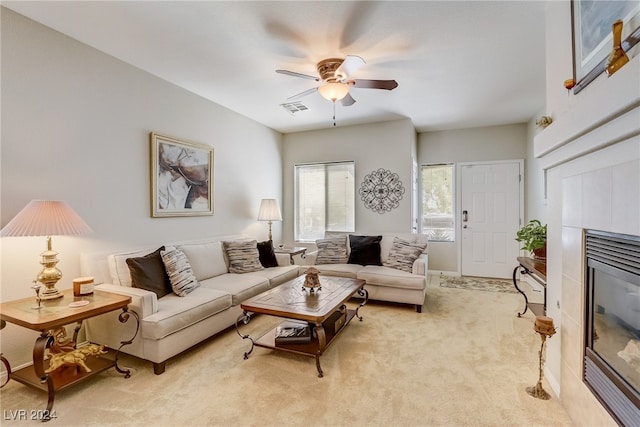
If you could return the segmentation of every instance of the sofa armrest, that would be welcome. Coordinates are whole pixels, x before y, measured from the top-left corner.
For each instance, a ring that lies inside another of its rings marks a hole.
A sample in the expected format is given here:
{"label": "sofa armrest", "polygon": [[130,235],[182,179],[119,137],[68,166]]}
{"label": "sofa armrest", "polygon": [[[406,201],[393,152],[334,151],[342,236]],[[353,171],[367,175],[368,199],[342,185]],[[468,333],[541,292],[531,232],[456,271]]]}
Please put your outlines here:
{"label": "sofa armrest", "polygon": [[97,290],[114,293],[122,295],[130,296],[132,300],[128,307],[132,310],[136,312],[141,320],[157,312],[158,308],[157,295],[153,292],[147,290],[131,287],[107,284],[96,285],[95,289]]}
{"label": "sofa armrest", "polygon": [[426,277],[428,274],[428,255],[424,253],[423,253],[415,260],[413,265],[412,268],[412,273]]}

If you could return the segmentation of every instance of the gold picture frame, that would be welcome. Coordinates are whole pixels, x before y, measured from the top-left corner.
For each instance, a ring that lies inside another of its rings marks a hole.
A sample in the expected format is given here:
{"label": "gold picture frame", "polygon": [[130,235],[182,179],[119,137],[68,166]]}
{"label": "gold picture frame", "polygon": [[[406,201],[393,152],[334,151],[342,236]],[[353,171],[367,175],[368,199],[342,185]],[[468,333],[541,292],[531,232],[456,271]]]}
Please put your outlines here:
{"label": "gold picture frame", "polygon": [[152,132],[150,136],[151,166],[151,217],[199,216],[213,215],[214,209],[213,177],[214,159],[214,151],[212,146],[186,141]]}

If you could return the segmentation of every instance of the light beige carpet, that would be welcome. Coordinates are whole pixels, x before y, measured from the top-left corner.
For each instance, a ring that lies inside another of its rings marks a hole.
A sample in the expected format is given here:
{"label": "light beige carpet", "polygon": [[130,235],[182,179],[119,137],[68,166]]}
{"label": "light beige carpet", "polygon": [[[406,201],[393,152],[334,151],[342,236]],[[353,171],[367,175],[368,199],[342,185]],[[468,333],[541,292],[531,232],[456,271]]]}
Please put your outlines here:
{"label": "light beige carpet", "polygon": [[[409,306],[372,303],[362,309],[363,322],[353,321],[320,359],[326,376],[318,379],[314,359],[256,347],[247,361],[242,356],[250,344],[230,330],[169,361],[164,375],[154,376],[151,364],[126,355],[120,360],[135,371],[127,381],[112,370],[94,377],[90,382],[59,392],[54,407],[58,418],[46,424],[53,426],[330,426],[571,426],[571,421],[556,399],[545,401],[532,398],[524,390],[537,382],[539,338],[532,329],[533,316],[528,313],[522,319],[515,316],[522,303],[520,295],[495,292],[481,292],[439,287],[439,277],[431,277],[423,313],[418,314]],[[0,393],[2,414],[21,409],[40,409],[46,405],[46,394],[12,381]],[[272,317],[258,316],[242,331],[254,335],[277,322]],[[9,421],[4,418],[1,425],[42,425],[34,422]]]}

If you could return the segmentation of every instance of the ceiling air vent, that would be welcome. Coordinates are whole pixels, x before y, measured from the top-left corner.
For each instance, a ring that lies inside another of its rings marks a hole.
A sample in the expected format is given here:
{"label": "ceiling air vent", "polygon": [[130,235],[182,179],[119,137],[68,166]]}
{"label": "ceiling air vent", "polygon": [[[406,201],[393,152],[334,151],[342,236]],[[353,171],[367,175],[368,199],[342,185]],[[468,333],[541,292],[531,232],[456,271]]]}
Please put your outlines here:
{"label": "ceiling air vent", "polygon": [[280,104],[283,108],[291,114],[294,115],[295,113],[308,110],[309,108],[302,103],[300,102],[293,102],[291,103],[286,103]]}

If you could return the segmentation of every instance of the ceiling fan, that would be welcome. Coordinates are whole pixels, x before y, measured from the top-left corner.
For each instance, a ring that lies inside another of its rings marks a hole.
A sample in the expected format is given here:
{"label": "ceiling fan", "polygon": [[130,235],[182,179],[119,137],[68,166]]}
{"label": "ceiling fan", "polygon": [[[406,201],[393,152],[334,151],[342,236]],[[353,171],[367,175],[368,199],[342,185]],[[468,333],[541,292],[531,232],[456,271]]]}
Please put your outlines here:
{"label": "ceiling fan", "polygon": [[352,86],[356,88],[392,90],[399,85],[395,80],[381,80],[349,79],[352,75],[366,63],[361,57],[353,55],[347,55],[344,59],[334,58],[325,59],[317,63],[318,77],[286,70],[276,70],[277,73],[308,79],[314,80],[318,82],[323,81],[320,86],[306,90],[300,93],[287,98],[290,100],[297,99],[317,91],[322,96],[326,99],[333,102],[339,101],[345,106],[353,105],[356,101],[349,93],[349,87]]}

